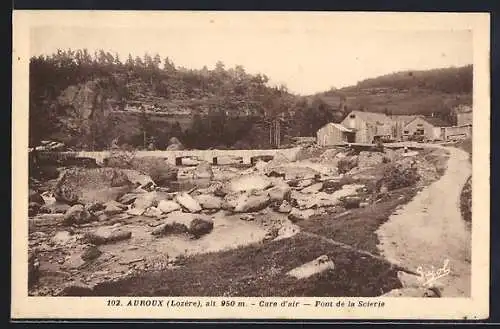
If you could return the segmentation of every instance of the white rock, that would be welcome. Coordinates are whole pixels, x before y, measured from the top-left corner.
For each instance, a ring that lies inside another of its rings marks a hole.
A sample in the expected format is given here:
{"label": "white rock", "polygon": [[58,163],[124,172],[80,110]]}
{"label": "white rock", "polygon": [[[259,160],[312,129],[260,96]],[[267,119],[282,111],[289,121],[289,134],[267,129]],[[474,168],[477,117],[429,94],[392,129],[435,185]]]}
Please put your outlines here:
{"label": "white rock", "polygon": [[150,207],[144,212],[143,216],[152,217],[161,217],[162,213],[162,211],[156,207]]}
{"label": "white rock", "polygon": [[278,185],[280,186],[275,186],[265,191],[267,192],[269,196],[271,201],[279,201],[290,198],[291,189],[288,185],[283,183],[284,184]]}
{"label": "white rock", "polygon": [[333,262],[327,255],[323,255],[311,261],[291,270],[291,271],[287,272],[287,275],[292,276],[299,279],[307,278],[311,276],[328,270],[333,270],[335,267]]}
{"label": "white rock", "polygon": [[127,209],[126,213],[133,216],[139,216],[143,215],[146,210],[143,208],[132,208],[128,210]]}
{"label": "white rock", "polygon": [[271,180],[267,177],[263,175],[253,174],[255,175],[244,175],[236,177],[230,180],[230,182],[226,185],[225,189],[229,192],[238,192],[256,190],[263,190],[271,186]]}
{"label": "white rock", "polygon": [[154,205],[158,197],[157,193],[155,192],[148,192],[140,194],[139,194],[133,203],[135,208],[147,209],[148,208]]}
{"label": "white rock", "polygon": [[188,194],[186,193],[182,193],[177,195],[175,199],[179,204],[190,212],[194,213],[199,212],[202,210],[201,205],[192,197]]}
{"label": "white rock", "polygon": [[242,194],[236,202],[236,205],[233,212],[254,212],[259,211],[263,209],[269,205],[270,200],[269,195],[265,194],[258,195],[254,195]]}
{"label": "white rock", "polygon": [[300,210],[296,208],[292,208],[288,216],[289,219],[293,222],[304,220],[306,220],[308,219],[315,214],[315,211],[312,209]]}
{"label": "white rock", "polygon": [[163,213],[167,214],[177,210],[179,210],[182,208],[181,207],[177,202],[169,200],[161,200],[158,204],[157,208]]}
{"label": "white rock", "polygon": [[220,209],[222,206],[222,202],[223,202],[221,198],[207,194],[202,194],[195,197],[194,197],[199,203],[202,207],[204,209]]}

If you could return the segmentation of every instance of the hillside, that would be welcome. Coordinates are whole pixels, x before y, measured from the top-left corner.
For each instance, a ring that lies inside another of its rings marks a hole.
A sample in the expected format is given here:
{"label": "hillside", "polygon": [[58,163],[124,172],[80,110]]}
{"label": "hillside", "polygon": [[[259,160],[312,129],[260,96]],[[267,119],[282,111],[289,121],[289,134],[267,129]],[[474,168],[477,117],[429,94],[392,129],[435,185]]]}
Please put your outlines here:
{"label": "hillside", "polygon": [[[161,60],[159,56],[128,57],[124,63],[115,55],[102,51],[91,54],[86,49],[74,51],[59,51],[55,54],[30,58],[30,144],[35,145],[44,139],[57,139],[76,149],[102,149],[108,147],[112,140],[118,139],[123,144],[129,144],[135,147],[143,147],[154,140],[156,147],[163,148],[170,137],[178,137],[187,147],[204,148],[212,146],[231,147],[238,143],[252,147],[266,147],[272,142],[269,131],[276,120],[301,122],[289,118],[300,98],[289,93],[284,86],[269,86],[267,76],[260,74],[250,75],[240,66],[226,69],[222,62],[218,62],[212,70],[205,68],[195,70],[178,67],[167,58]],[[301,131],[301,127],[290,127],[285,124],[280,131],[282,140],[293,130]]]}
{"label": "hillside", "polygon": [[364,80],[355,85],[337,90],[331,90],[308,97],[311,98],[318,98],[332,107],[344,106],[346,111],[363,109],[369,111],[396,114],[416,114],[429,115],[433,113],[446,119],[451,109],[460,104],[472,105],[472,65],[466,67],[439,69],[424,71],[404,71]]}

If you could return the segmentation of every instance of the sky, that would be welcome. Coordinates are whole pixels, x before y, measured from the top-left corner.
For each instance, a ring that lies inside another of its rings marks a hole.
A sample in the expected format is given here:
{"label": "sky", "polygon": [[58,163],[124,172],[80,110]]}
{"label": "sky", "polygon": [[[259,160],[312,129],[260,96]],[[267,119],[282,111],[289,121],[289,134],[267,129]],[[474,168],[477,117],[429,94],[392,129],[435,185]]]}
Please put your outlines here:
{"label": "sky", "polygon": [[87,49],[91,51],[99,49],[118,54],[123,62],[129,54],[143,56],[146,52],[153,56],[157,53],[163,58],[168,56],[177,66],[196,69],[204,67],[213,68],[217,61],[222,61],[227,68],[241,65],[250,73],[264,73],[270,78],[270,84],[285,84],[291,92],[304,95],[352,85],[361,80],[403,70],[421,70],[473,64],[472,31],[464,29],[447,29],[411,30],[405,29],[379,30],[374,28],[352,29],[336,25],[331,28],[310,27],[305,23],[264,25],[251,24],[251,20],[219,23],[210,18],[195,24],[165,24],[159,27],[143,26],[133,26],[133,21],[124,26],[93,24],[70,26],[43,25],[30,28],[30,55],[50,54],[59,49]]}

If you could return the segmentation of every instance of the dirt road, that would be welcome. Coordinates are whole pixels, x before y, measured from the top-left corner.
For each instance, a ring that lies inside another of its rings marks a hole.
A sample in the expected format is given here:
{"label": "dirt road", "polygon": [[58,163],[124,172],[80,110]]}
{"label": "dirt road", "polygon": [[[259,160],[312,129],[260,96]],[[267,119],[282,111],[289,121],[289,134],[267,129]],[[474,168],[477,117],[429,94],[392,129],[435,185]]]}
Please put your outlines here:
{"label": "dirt road", "polygon": [[448,261],[449,274],[437,280],[442,286],[443,297],[470,297],[471,266],[470,262],[471,248],[471,236],[465,222],[461,217],[460,208],[460,194],[463,186],[471,173],[471,166],[466,152],[455,148],[446,148],[450,154],[446,171],[442,177],[419,193],[412,201],[394,213],[385,224],[381,226],[377,232],[380,241],[379,248],[385,257],[400,263],[408,268],[415,270],[420,266],[426,272],[431,270],[435,272],[444,266],[445,262]]}

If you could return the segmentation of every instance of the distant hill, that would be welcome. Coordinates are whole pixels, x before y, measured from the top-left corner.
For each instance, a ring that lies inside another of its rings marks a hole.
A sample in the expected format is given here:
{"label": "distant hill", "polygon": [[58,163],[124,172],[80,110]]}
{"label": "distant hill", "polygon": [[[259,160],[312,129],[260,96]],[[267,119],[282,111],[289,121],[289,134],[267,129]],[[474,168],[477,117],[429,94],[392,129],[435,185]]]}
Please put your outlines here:
{"label": "distant hill", "polygon": [[389,74],[374,78],[366,79],[352,86],[341,89],[343,91],[354,91],[373,90],[382,92],[397,91],[405,91],[414,89],[427,90],[451,94],[472,93],[473,75],[473,65],[466,65],[468,66],[427,70],[423,71],[405,71]]}
{"label": "distant hill", "polygon": [[450,109],[460,104],[472,105],[472,65],[456,68],[435,69],[424,71],[409,71],[399,72],[361,81],[355,85],[336,90],[331,90],[313,95],[308,98],[321,100],[333,108],[343,108],[345,114],[351,110],[363,109],[367,111],[380,112],[385,112],[393,114],[409,114],[436,115],[446,117]]}

